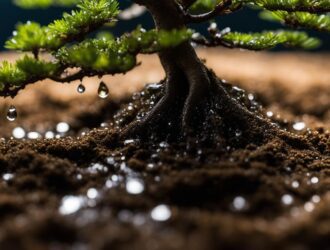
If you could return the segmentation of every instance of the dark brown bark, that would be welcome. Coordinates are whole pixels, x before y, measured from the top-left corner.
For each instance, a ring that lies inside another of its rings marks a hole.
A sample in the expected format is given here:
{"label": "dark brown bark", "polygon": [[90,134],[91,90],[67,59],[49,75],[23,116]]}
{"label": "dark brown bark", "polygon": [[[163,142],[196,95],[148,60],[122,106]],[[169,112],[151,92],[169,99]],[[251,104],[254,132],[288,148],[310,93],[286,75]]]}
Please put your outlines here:
{"label": "dark brown bark", "polygon": [[[187,41],[177,47],[165,50],[159,53],[159,57],[166,74],[166,94],[156,106],[145,118],[142,122],[146,123],[157,118],[157,116],[167,109],[169,109],[175,98],[179,95],[187,95],[182,114],[182,123],[183,127],[189,126],[189,123],[191,123],[195,108],[199,106],[204,100],[209,91],[210,83],[207,73],[207,71],[203,64],[199,59],[194,49],[191,45],[189,41]],[[176,1],[168,0],[159,0],[155,1],[151,0],[138,0],[135,2],[145,5],[153,16],[157,29],[168,30],[185,28],[185,18],[184,14],[180,9]]]}
{"label": "dark brown bark", "polygon": [[[181,127],[185,132],[191,128],[196,128],[196,124],[202,120],[205,112],[211,99],[216,99],[222,107],[223,116],[227,116],[223,119],[234,123],[238,121],[242,124],[246,124],[247,128],[251,124],[257,128],[256,133],[263,133],[259,128],[271,127],[267,122],[253,114],[243,107],[229,95],[216,76],[209,71],[200,60],[191,44],[187,41],[176,47],[165,50],[159,53],[159,57],[166,74],[165,85],[166,83],[165,93],[163,97],[144,119],[128,127],[124,133],[130,135],[140,133],[149,129],[149,125],[157,123],[162,117],[166,119],[174,105],[178,104],[178,99],[184,99],[184,103],[180,113],[181,117]],[[168,30],[185,28],[185,16],[175,0],[136,0],[136,2],[145,5],[153,16],[157,29]],[[215,94],[218,98],[210,98]],[[255,133],[251,129],[251,135]]]}

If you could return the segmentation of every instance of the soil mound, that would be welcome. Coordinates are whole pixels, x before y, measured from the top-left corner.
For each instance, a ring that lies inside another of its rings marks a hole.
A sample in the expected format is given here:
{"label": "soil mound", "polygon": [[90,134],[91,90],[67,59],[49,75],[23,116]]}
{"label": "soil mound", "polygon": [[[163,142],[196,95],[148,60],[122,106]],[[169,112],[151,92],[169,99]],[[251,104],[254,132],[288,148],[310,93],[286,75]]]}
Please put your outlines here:
{"label": "soil mound", "polygon": [[[251,139],[238,124],[228,125],[220,116],[216,106],[211,107],[198,136],[181,139],[166,137],[158,138],[150,133],[148,142],[135,138],[119,139],[119,132],[125,125],[144,116],[162,95],[162,84],[149,84],[131,97],[127,93],[103,102],[91,96],[57,99],[42,92],[35,92],[35,100],[28,105],[17,105],[20,120],[3,128],[1,134],[4,138],[0,143],[0,218],[0,249],[140,249],[179,250],[188,248],[193,250],[244,249],[329,249],[330,223],[330,159],[329,86],[313,82],[297,92],[284,82],[265,81],[262,89],[253,81],[245,79],[237,80],[241,87],[225,84],[230,95],[253,113],[266,119],[281,131],[275,136],[261,140],[257,137]],[[8,137],[22,135],[23,130],[25,139],[11,139]],[[53,139],[40,139],[53,136],[58,137]],[[70,124],[69,130],[63,120]]]}

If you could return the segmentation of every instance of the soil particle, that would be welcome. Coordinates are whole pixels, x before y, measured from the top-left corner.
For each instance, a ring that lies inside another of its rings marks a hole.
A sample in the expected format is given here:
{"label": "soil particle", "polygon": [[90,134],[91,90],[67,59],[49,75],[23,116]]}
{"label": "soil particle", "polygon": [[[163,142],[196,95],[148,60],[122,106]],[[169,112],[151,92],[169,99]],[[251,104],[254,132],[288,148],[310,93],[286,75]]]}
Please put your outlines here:
{"label": "soil particle", "polygon": [[[19,117],[15,123],[6,124],[0,133],[5,139],[0,142],[0,249],[114,249],[179,250],[188,248],[194,250],[239,249],[330,249],[330,158],[329,87],[324,84],[315,85],[316,79],[309,85],[305,83],[304,91],[296,92],[282,80],[277,88],[272,81],[265,81],[262,89],[247,80],[238,81],[248,92],[227,84],[227,88],[235,99],[254,113],[267,118],[281,129],[277,136],[262,140],[258,138],[246,140],[246,131],[238,124],[229,127],[215,109],[207,115],[208,126],[201,129],[199,135],[178,140],[150,135],[148,142],[135,138],[119,139],[119,130],[137,117],[141,117],[150,110],[162,94],[162,86],[150,85],[132,96],[125,94],[102,101],[91,95],[57,99],[38,91],[34,93],[37,98],[29,105],[16,105]],[[63,138],[51,139],[9,139],[15,126],[21,126],[26,132],[37,131],[43,136],[49,130]],[[56,124],[64,121],[70,125],[70,130],[64,134],[56,133]],[[304,122],[304,129],[293,129],[296,122]],[[326,97],[317,98],[317,90]]]}

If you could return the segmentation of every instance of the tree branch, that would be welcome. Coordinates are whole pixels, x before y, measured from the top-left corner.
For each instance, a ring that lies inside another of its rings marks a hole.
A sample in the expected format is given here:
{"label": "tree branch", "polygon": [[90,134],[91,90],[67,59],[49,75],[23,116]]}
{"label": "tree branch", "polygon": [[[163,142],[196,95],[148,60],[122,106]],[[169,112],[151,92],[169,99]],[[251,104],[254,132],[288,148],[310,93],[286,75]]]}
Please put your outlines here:
{"label": "tree branch", "polygon": [[186,10],[182,8],[182,12],[183,12],[185,18],[185,22],[188,24],[189,23],[199,23],[207,21],[214,18],[219,15],[231,13],[241,8],[242,6],[243,5],[239,5],[233,9],[228,8],[231,6],[232,2],[232,0],[225,0],[220,3],[211,11],[206,13],[195,15],[191,14]]}

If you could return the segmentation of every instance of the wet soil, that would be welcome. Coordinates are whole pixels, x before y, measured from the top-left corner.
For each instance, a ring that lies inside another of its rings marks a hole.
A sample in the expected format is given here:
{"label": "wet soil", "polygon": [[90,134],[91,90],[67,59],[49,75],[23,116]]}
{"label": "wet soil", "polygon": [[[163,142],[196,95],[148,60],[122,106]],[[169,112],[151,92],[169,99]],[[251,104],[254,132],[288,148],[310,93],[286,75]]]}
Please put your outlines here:
{"label": "wet soil", "polygon": [[[261,142],[258,138],[246,140],[246,131],[240,130],[240,124],[226,124],[214,105],[208,112],[205,126],[200,129],[197,136],[179,140],[168,137],[158,138],[150,133],[150,139],[146,141],[135,138],[119,139],[119,131],[132,120],[144,116],[155,104],[162,94],[162,85],[155,83],[162,74],[158,62],[153,58],[141,58],[145,65],[125,78],[111,79],[109,99],[101,100],[95,96],[97,78],[84,81],[88,90],[84,95],[74,94],[76,86],[61,86],[57,89],[50,84],[41,84],[28,90],[14,101],[20,116],[13,124],[1,119],[0,171],[0,249],[127,249],[166,250],[187,249],[198,250],[233,249],[330,249],[330,92],[329,55],[307,55],[238,53],[226,51],[199,52],[216,72],[236,85],[225,84],[232,97],[257,115],[272,122],[278,129],[278,135]],[[17,126],[25,131],[24,139],[9,138],[18,134]],[[61,126],[60,121],[70,125],[70,130],[60,133]],[[1,102],[2,115],[11,101]],[[58,139],[42,139],[50,134],[56,134]],[[43,137],[33,140],[28,138],[34,136]],[[152,83],[142,88],[144,82]],[[226,62],[219,66],[218,60]]]}

